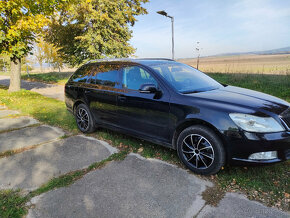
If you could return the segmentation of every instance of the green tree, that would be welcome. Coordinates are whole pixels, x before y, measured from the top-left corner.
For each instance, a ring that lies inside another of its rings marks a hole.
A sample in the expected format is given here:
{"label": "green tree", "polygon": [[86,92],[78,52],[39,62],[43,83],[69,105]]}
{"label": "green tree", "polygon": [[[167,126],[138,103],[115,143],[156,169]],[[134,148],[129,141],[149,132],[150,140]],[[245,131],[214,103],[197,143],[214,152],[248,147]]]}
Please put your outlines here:
{"label": "green tree", "polygon": [[11,65],[10,67],[11,71],[11,77],[9,91],[18,91],[20,87],[21,62],[21,58],[25,57],[31,50],[37,34],[40,33],[43,27],[48,25],[51,15],[62,6],[62,4],[66,0],[41,0],[43,1],[35,0],[0,0],[0,54],[5,54],[9,56]]}
{"label": "green tree", "polygon": [[65,61],[73,66],[78,65],[85,61],[92,59],[96,59],[108,57],[127,57],[136,50],[128,43],[132,36],[132,32],[129,26],[133,26],[136,20],[136,16],[148,13],[142,5],[149,0],[75,0],[73,4],[68,5],[62,12],[52,19],[47,32],[46,39],[57,47],[60,55]]}
{"label": "green tree", "polygon": [[41,72],[43,72],[43,70],[42,66],[44,61],[48,63],[54,68],[56,68],[60,71],[64,64],[64,62],[60,56],[59,57],[58,50],[60,50],[53,45],[47,42],[41,37],[37,40],[37,47],[36,51],[35,56],[40,66]]}
{"label": "green tree", "polygon": [[48,45],[43,39],[42,37],[38,40],[37,45],[35,55],[36,58],[38,63],[39,63],[40,67],[41,74],[43,71],[43,62],[47,59]]}
{"label": "green tree", "polygon": [[52,46],[50,52],[50,56],[49,63],[54,67],[52,68],[57,68],[59,72],[60,72],[64,65],[64,61],[60,56],[58,52],[59,49],[54,46]]}

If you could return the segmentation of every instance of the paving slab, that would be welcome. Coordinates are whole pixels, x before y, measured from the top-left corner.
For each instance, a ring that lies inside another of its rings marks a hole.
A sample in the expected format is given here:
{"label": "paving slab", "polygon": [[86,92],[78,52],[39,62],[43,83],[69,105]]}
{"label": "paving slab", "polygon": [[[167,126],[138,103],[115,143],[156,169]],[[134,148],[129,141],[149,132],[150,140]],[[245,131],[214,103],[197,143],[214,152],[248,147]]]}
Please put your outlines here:
{"label": "paving slab", "polygon": [[10,110],[0,110],[0,118],[7,117],[7,116],[16,115],[20,113],[18,111]]}
{"label": "paving slab", "polygon": [[9,157],[1,158],[0,161],[0,189],[14,189],[19,188],[29,190],[35,189],[53,178],[72,171],[85,168],[94,162],[98,162],[110,156],[113,150],[115,151],[113,147],[109,150],[107,149],[108,145],[98,140],[93,140],[95,139],[79,136],[74,136],[55,142],[47,143],[35,148]]}
{"label": "paving slab", "polygon": [[5,152],[5,151],[17,149],[35,145],[41,144],[58,138],[65,135],[64,131],[58,128],[45,125],[40,125],[42,126],[28,127],[24,128],[17,130],[16,130],[9,132],[5,132],[0,134],[0,152]]}
{"label": "paving slab", "polygon": [[100,217],[104,218],[109,217],[156,217],[160,218],[165,217],[192,217],[203,207],[204,203],[200,195],[205,188],[212,185],[211,183],[204,181],[182,169],[164,162],[152,159],[146,159],[134,154],[130,154],[122,161],[115,161],[108,164],[102,168],[91,172],[70,186],[51,191],[33,198],[31,202],[35,206],[29,212],[28,217],[47,217],[51,218],[64,217],[84,217],[88,218],[93,217]]}
{"label": "paving slab", "polygon": [[4,118],[0,119],[0,132],[25,127],[35,124],[39,123],[38,121],[30,117],[18,117],[16,118]]}
{"label": "paving slab", "polygon": [[220,218],[230,217],[233,218],[250,217],[257,218],[274,218],[272,217],[281,218],[289,218],[290,214],[279,210],[275,208],[270,208],[263,205],[255,201],[251,201],[243,195],[235,193],[227,193],[223,199],[219,203],[217,207],[212,207],[208,205],[203,208],[197,217],[200,218],[213,218],[211,217]]}

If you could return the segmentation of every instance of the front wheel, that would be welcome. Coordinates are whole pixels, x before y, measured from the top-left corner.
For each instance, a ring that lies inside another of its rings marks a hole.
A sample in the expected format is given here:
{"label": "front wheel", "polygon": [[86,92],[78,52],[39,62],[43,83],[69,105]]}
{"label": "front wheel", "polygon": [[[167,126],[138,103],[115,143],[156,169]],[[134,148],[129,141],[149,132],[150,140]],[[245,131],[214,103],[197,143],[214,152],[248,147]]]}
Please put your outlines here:
{"label": "front wheel", "polygon": [[93,118],[89,109],[85,104],[79,104],[76,109],[75,113],[75,117],[77,125],[80,131],[81,131],[84,133],[92,133],[95,129],[95,124]]}
{"label": "front wheel", "polygon": [[221,169],[225,162],[225,153],[223,145],[221,141],[217,135],[210,129],[204,126],[196,125],[197,126],[192,126],[185,129],[181,132],[177,140],[177,149],[178,155],[181,160],[189,169],[195,173],[205,175],[211,175],[217,173]]}

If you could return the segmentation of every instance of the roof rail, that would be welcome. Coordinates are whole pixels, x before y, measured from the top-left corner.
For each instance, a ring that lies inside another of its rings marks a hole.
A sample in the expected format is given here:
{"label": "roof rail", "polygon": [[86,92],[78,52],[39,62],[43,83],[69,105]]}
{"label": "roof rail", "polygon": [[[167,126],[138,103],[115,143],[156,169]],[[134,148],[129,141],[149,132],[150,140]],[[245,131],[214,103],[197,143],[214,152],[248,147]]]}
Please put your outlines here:
{"label": "roof rail", "polygon": [[95,62],[100,62],[115,61],[125,61],[130,62],[138,60],[160,60],[175,61],[175,60],[167,58],[105,58],[103,59],[99,59],[91,60],[85,63],[87,64]]}
{"label": "roof rail", "polygon": [[139,58],[134,60],[163,60],[172,61],[176,61],[174,59],[166,58]]}
{"label": "roof rail", "polygon": [[86,63],[86,64],[94,62],[99,62],[114,61],[132,61],[132,59],[128,58],[105,58],[101,59],[98,59],[90,60],[87,62]]}

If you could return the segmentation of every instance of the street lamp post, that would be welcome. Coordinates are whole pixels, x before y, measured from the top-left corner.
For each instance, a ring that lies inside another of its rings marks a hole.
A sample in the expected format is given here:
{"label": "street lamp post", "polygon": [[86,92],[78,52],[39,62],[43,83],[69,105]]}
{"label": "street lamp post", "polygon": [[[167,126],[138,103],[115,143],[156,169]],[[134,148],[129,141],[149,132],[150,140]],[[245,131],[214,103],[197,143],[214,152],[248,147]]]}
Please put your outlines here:
{"label": "street lamp post", "polygon": [[171,19],[172,31],[172,59],[174,59],[174,18],[173,16],[169,16],[164,10],[162,11],[157,11],[158,14],[165,16]]}

